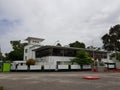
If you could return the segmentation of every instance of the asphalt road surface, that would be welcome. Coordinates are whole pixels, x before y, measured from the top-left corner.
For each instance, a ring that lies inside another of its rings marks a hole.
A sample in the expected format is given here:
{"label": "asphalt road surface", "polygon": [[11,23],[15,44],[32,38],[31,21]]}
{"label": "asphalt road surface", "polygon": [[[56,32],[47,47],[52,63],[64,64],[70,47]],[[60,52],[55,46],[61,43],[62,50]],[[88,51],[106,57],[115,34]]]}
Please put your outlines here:
{"label": "asphalt road surface", "polygon": [[[5,90],[120,90],[120,73],[107,72],[103,73],[89,72],[35,72],[12,72],[10,73],[0,73],[0,86],[4,86]],[[86,80],[82,78],[85,76],[90,76],[88,75],[93,76],[98,76],[102,79],[96,80]]]}

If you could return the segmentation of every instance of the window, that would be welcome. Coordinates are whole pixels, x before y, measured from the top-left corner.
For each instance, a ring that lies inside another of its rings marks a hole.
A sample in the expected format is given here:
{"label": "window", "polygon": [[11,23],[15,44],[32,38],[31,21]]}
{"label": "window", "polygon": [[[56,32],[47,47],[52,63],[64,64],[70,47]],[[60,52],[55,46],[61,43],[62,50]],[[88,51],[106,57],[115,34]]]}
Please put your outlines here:
{"label": "window", "polygon": [[63,53],[65,52],[61,49],[55,49],[54,47],[53,52],[53,56],[63,56],[64,54]]}
{"label": "window", "polygon": [[45,56],[50,56],[51,54],[51,50],[49,49],[43,49],[45,50],[37,51],[36,52],[36,56],[37,58]]}
{"label": "window", "polygon": [[64,50],[64,56],[75,57],[76,55],[76,50],[68,50],[70,49],[66,50],[68,49]]}
{"label": "window", "polygon": [[36,43],[39,43],[39,41],[36,41]]}
{"label": "window", "polygon": [[27,56],[25,56],[25,60],[27,60]]}
{"label": "window", "polygon": [[39,43],[39,41],[33,40],[33,43]]}
{"label": "window", "polygon": [[25,53],[29,52],[28,51],[28,49],[25,49]]}

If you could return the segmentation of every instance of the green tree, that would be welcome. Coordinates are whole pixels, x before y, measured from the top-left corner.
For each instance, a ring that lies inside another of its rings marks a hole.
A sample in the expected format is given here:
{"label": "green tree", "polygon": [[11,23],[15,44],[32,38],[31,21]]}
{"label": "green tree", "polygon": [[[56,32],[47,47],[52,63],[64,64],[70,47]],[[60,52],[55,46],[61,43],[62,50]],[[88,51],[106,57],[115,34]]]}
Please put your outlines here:
{"label": "green tree", "polygon": [[4,59],[3,58],[3,56],[1,52],[0,53],[0,60]]}
{"label": "green tree", "polygon": [[26,43],[21,43],[21,41],[19,40],[17,41],[10,41],[11,46],[12,44],[13,51],[10,52],[5,54],[7,60],[12,60],[10,61],[19,60],[23,60],[24,50],[24,46],[28,44]]}
{"label": "green tree", "polygon": [[1,50],[1,46],[0,48],[0,60],[3,60],[4,57]]}
{"label": "green tree", "polygon": [[81,51],[78,51],[76,57],[70,61],[73,62],[74,62],[80,65],[81,69],[82,71],[83,69],[83,65],[89,65],[93,63],[93,61],[88,53],[89,52],[87,52],[83,50],[79,50]]}
{"label": "green tree", "polygon": [[103,38],[101,38],[103,42],[103,48],[109,51],[120,51],[120,25],[118,24],[110,28],[109,33],[106,34],[101,37]]}
{"label": "green tree", "polygon": [[74,42],[69,44],[70,47],[83,48],[85,48],[85,44],[81,42],[77,41]]}
{"label": "green tree", "polygon": [[116,60],[120,61],[120,53],[113,53],[109,56],[112,58],[114,57]]}
{"label": "green tree", "polygon": [[56,46],[63,46],[59,43],[58,42]]}
{"label": "green tree", "polygon": [[21,43],[21,41],[19,40],[15,40],[17,41],[10,41],[10,45],[11,44],[14,51],[16,50],[23,51],[24,51],[24,46],[28,45],[26,44],[28,43]]}
{"label": "green tree", "polygon": [[11,51],[8,55],[9,60],[13,61],[18,60],[23,60],[23,52],[19,50],[14,50],[16,51]]}
{"label": "green tree", "polygon": [[31,58],[32,59],[28,59],[26,62],[27,67],[28,65],[28,70],[30,70],[30,65],[35,65],[35,60]]}
{"label": "green tree", "polygon": [[102,49],[100,47],[88,46],[87,49],[96,50],[98,51]]}

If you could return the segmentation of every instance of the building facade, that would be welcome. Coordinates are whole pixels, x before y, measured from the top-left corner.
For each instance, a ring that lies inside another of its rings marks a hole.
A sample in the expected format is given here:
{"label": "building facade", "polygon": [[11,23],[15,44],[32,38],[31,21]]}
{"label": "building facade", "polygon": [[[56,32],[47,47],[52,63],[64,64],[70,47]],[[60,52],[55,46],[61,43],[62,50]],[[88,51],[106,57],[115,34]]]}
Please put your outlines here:
{"label": "building facade", "polygon": [[[71,65],[71,70],[78,70],[80,69],[80,65],[76,64],[78,63],[71,64],[71,59],[75,58],[76,56],[77,51],[82,50],[83,50],[87,51],[94,61],[94,62],[98,61],[96,62],[102,62],[107,65],[106,67],[108,67],[108,64],[109,64],[109,68],[115,68],[115,63],[111,60],[110,60],[109,56],[109,52],[103,51],[92,50],[88,49],[78,48],[70,47],[54,46],[50,46],[46,45],[46,46],[41,45],[41,42],[45,39],[30,37],[29,36],[26,40],[28,41],[28,45],[26,47],[25,45],[24,52],[24,61],[21,62],[17,61],[12,64],[14,64],[12,68],[12,70],[23,70],[27,70],[26,61],[27,60],[31,58],[36,60],[36,65],[31,66],[31,70],[43,70],[43,66],[44,66],[44,70],[69,70],[69,65]],[[83,69],[90,69],[92,68],[91,65],[84,65]],[[17,65],[17,69],[16,68]]]}
{"label": "building facade", "polygon": [[24,40],[28,41],[28,45],[24,47],[24,61],[30,59],[31,58],[35,59],[35,52],[33,50],[41,47],[41,42],[45,40],[41,38],[28,37],[28,38]]}
{"label": "building facade", "polygon": [[69,47],[53,46],[42,46],[39,48],[34,50],[35,52],[36,61],[41,65],[48,65],[46,64],[55,65],[66,65],[70,64],[70,60],[76,57],[76,55],[77,51],[82,50],[86,50],[93,59],[94,60],[104,61],[104,62],[109,59],[108,56],[108,52],[102,51],[98,51],[86,49],[78,48]]}

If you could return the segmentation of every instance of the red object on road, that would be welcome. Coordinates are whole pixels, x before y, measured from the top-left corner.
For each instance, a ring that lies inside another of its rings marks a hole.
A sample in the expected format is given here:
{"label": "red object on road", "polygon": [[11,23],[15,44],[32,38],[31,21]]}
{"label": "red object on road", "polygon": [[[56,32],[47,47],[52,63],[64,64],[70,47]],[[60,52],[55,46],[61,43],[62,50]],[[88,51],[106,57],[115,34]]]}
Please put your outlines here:
{"label": "red object on road", "polygon": [[97,69],[95,68],[94,67],[93,72],[97,72]]}
{"label": "red object on road", "polygon": [[83,79],[92,80],[97,80],[101,78],[98,76],[84,76]]}
{"label": "red object on road", "polygon": [[120,70],[119,69],[115,69],[115,70],[112,71],[114,72],[120,72]]}

